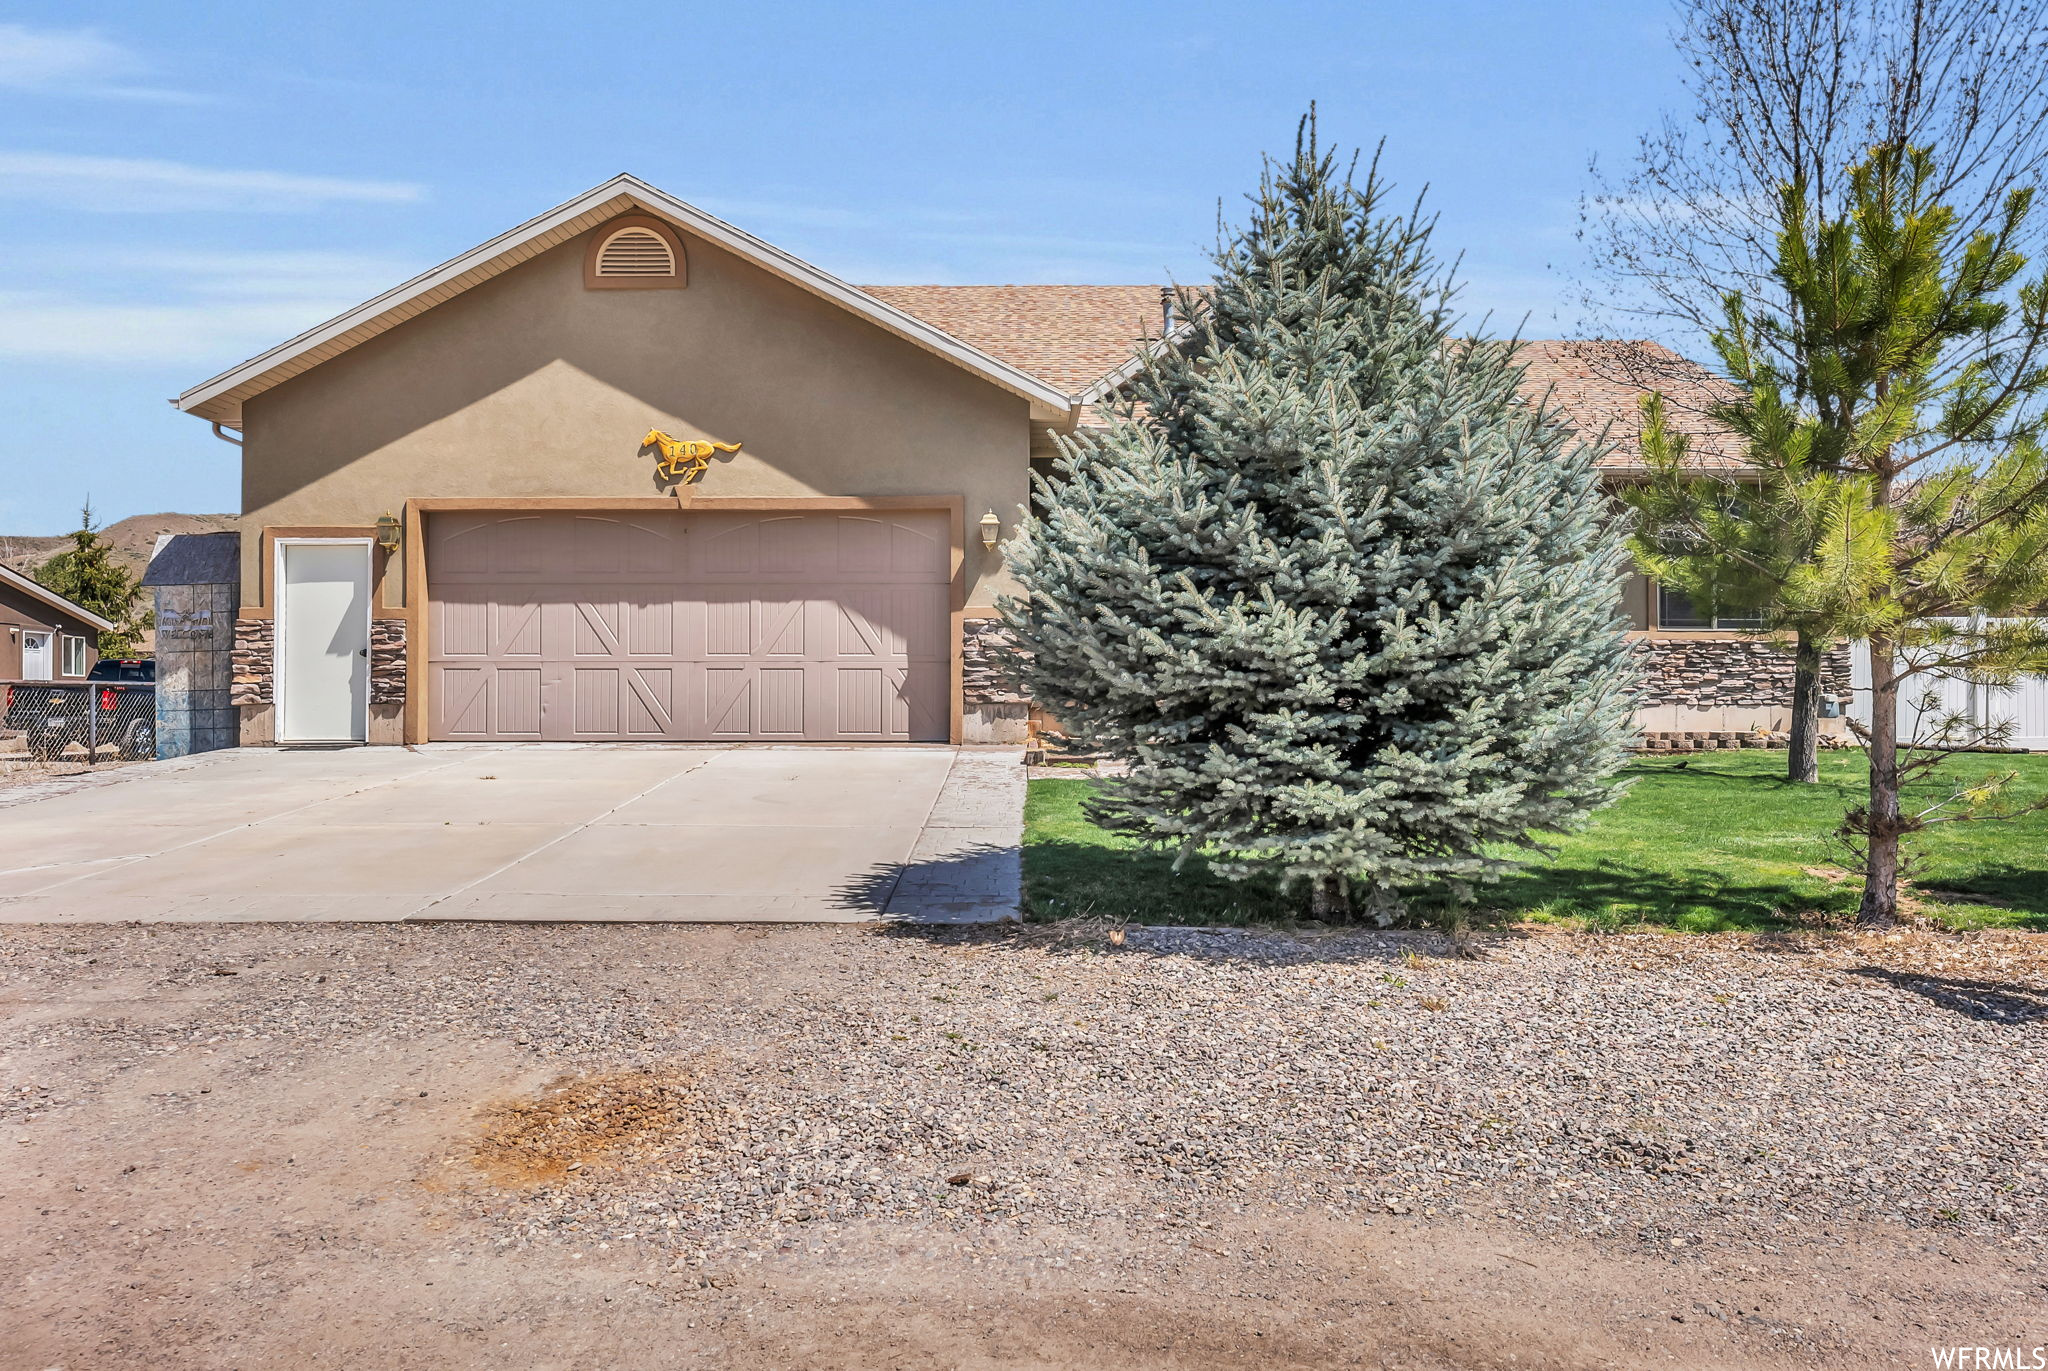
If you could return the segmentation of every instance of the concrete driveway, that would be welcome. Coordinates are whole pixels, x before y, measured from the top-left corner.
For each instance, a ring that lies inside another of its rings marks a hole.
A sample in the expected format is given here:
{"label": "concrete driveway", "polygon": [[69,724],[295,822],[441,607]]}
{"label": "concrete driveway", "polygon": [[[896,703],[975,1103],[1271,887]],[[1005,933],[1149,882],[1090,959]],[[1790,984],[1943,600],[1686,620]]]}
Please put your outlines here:
{"label": "concrete driveway", "polygon": [[303,750],[248,749],[118,769],[90,782],[0,796],[0,922],[521,920],[700,921],[988,921],[1016,915],[1024,771],[1016,750],[927,747],[708,747],[526,744]]}

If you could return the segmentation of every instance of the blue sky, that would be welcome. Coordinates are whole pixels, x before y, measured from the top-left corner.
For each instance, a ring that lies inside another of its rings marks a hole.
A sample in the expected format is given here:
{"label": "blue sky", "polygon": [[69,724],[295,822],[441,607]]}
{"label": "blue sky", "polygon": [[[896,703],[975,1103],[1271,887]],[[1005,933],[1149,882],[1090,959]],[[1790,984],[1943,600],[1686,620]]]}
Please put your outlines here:
{"label": "blue sky", "polygon": [[1574,331],[1577,205],[1590,156],[1616,160],[1682,93],[1660,3],[1222,3],[633,5],[626,10],[521,0],[492,3],[28,3],[0,12],[0,534],[69,529],[84,496],[108,522],[137,512],[237,510],[235,452],[165,400],[187,387],[620,171],[630,171],[856,283],[1135,282],[1200,278],[1220,198],[1233,215],[1264,150],[1283,148],[1309,99],[1319,101],[1326,135],[1350,145],[1387,140],[1384,164],[1407,191],[1428,185],[1443,250],[1463,253],[1468,304],[1549,335]]}

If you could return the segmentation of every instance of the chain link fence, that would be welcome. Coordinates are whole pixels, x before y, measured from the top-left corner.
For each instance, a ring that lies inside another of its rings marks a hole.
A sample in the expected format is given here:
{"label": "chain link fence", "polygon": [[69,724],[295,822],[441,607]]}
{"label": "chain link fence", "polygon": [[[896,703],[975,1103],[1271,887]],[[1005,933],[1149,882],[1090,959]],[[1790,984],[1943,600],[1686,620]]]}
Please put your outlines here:
{"label": "chain link fence", "polygon": [[67,763],[86,766],[154,758],[157,748],[154,686],[124,683],[31,681],[0,683],[0,697],[4,697],[4,712],[0,712],[0,755],[11,761],[47,766]]}

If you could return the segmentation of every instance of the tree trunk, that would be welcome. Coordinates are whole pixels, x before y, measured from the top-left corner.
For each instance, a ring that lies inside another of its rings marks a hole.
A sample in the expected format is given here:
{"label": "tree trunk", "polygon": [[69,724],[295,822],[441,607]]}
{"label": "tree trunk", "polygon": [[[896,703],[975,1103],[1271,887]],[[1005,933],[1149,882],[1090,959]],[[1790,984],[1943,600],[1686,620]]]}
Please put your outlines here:
{"label": "tree trunk", "polygon": [[1332,875],[1314,879],[1311,890],[1311,916],[1317,920],[1329,923],[1341,923],[1349,921],[1352,911],[1349,897],[1342,880]]}
{"label": "tree trunk", "polygon": [[1873,636],[1869,641],[1872,680],[1869,755],[1869,781],[1866,880],[1857,922],[1861,927],[1891,927],[1898,921],[1900,812],[1900,781],[1897,742],[1898,684],[1895,643],[1888,637]]}
{"label": "tree trunk", "polygon": [[1818,779],[1818,748],[1822,646],[1808,631],[1801,630],[1797,635],[1794,649],[1795,674],[1789,732],[1787,778],[1792,783],[1816,783]]}

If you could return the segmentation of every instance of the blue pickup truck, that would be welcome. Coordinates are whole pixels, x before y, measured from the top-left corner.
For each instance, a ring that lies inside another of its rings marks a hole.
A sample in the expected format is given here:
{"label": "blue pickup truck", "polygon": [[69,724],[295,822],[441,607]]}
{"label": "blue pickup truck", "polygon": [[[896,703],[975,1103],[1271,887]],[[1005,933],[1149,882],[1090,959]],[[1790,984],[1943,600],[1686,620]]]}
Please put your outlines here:
{"label": "blue pickup truck", "polygon": [[24,735],[30,755],[38,760],[56,760],[74,744],[101,757],[110,746],[122,760],[149,759],[156,755],[155,666],[153,659],[102,659],[96,662],[83,682],[13,682],[5,687],[4,727]]}

